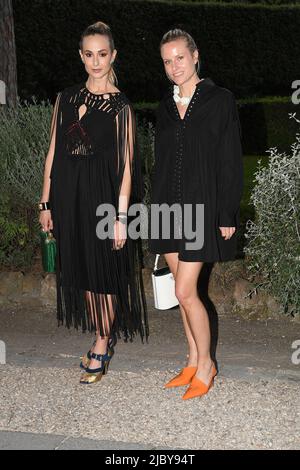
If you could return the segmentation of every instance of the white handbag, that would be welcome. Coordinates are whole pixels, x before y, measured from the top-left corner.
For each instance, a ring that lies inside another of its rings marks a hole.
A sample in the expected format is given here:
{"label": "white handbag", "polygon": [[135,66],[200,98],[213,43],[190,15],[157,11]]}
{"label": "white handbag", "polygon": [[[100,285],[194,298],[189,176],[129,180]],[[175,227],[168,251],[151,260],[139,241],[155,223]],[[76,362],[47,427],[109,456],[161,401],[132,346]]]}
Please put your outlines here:
{"label": "white handbag", "polygon": [[152,281],[154,296],[154,300],[155,308],[161,310],[165,310],[170,309],[180,304],[179,303],[175,295],[175,280],[172,273],[170,271],[168,266],[158,269],[158,263],[160,255],[156,255],[156,256],[154,269],[152,273]]}

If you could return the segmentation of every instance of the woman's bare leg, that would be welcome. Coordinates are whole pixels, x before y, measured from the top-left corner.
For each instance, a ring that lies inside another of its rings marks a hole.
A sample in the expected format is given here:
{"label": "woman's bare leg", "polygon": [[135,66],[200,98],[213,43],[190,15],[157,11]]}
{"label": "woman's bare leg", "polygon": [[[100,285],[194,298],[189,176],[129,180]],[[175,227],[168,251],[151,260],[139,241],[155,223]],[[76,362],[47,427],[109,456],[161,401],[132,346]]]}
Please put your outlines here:
{"label": "woman's bare leg", "polygon": [[[187,366],[197,366],[198,360],[198,356],[197,347],[192,333],[184,307],[180,303],[180,309],[183,323],[185,332],[187,338],[189,350]],[[169,268],[173,275],[176,281],[176,277],[178,266],[178,253],[169,253],[164,255]]]}
{"label": "woman's bare leg", "polygon": [[187,262],[179,261],[176,277],[176,295],[179,301],[182,305],[186,314],[191,331],[196,344],[198,355],[198,367],[196,375],[200,380],[206,384],[210,382],[213,364],[210,353],[210,347],[211,337],[208,314],[198,295],[197,286],[198,278],[203,265],[203,262]]}
{"label": "woman's bare leg", "polygon": [[[92,352],[103,355],[106,354],[109,339],[112,325],[114,320],[115,313],[114,304],[114,299],[112,295],[97,294],[93,294],[89,292],[86,292],[86,296],[88,301],[89,311],[92,321],[96,328],[96,344],[92,347]],[[99,302],[101,303],[102,323],[102,327],[103,335],[100,334],[100,330],[98,322],[98,317],[96,313],[96,306],[95,304],[96,300],[99,306]],[[92,359],[88,368],[95,369],[99,367],[99,361]]]}

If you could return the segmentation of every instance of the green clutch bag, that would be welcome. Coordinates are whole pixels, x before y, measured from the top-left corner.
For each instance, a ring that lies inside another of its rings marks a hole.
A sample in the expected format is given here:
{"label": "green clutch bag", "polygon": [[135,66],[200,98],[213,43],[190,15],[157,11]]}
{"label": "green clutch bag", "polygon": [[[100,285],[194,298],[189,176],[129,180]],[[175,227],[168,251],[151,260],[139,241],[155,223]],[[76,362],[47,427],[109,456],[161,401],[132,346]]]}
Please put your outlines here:
{"label": "green clutch bag", "polygon": [[40,232],[41,245],[42,263],[44,271],[50,273],[55,273],[56,269],[56,241],[52,233],[53,232]]}

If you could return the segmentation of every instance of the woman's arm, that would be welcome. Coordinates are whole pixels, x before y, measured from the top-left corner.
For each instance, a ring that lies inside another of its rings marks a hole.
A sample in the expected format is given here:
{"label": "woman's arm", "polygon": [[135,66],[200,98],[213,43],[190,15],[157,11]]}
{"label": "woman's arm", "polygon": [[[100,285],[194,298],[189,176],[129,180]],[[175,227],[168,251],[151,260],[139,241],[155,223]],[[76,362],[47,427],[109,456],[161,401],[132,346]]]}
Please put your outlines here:
{"label": "woman's arm", "polygon": [[[119,197],[118,208],[118,213],[127,213],[129,207],[129,203],[132,187],[132,174],[134,154],[135,140],[136,135],[135,122],[133,111],[129,105],[126,105],[125,107],[117,117],[117,123],[119,131],[119,139],[123,139],[119,143],[123,142],[123,145],[119,146],[119,168],[124,167],[122,175]],[[121,132],[123,136],[120,135]]]}
{"label": "woman's arm", "polygon": [[45,163],[44,174],[44,180],[42,193],[41,202],[48,202],[49,198],[50,188],[50,184],[51,182],[50,177],[53,161],[55,148],[56,132],[57,120],[58,108],[61,95],[59,94],[56,101],[52,117],[50,135],[50,144],[48,152]]}
{"label": "woman's arm", "polygon": [[134,158],[137,158],[134,154],[135,146],[136,130],[134,113],[130,105],[128,103],[119,113],[116,118],[117,134],[117,154],[118,187],[119,193],[117,209],[117,214],[120,219],[115,222],[114,233],[114,247],[118,249],[123,248],[127,238],[127,221],[126,217],[128,212],[131,196],[133,184],[133,176]]}
{"label": "woman's arm", "polygon": [[217,186],[218,196],[218,223],[222,234],[227,240],[232,235],[238,224],[240,202],[242,197],[243,187],[243,158],[241,142],[241,131],[237,107],[234,95],[230,92],[226,97],[224,115],[224,124],[222,130],[222,135],[220,141],[218,156]]}
{"label": "woman's arm", "polygon": [[[58,109],[61,96],[61,92],[57,97],[52,117],[50,133],[50,144],[49,148],[45,162],[44,175],[42,194],[40,202],[49,202],[50,189],[51,181],[50,176],[53,163],[55,149],[57,121]],[[53,229],[53,224],[50,209],[45,211],[41,211],[39,220],[43,230],[48,231]]]}

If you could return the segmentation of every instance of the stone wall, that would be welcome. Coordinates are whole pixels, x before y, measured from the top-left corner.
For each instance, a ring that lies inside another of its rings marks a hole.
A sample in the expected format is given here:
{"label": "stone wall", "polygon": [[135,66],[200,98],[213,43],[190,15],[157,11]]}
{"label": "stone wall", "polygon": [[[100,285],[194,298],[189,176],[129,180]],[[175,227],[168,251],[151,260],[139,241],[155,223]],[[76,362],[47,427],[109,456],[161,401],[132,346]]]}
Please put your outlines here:
{"label": "stone wall", "polygon": [[[275,299],[265,292],[261,291],[256,292],[254,284],[250,283],[247,279],[247,274],[242,259],[234,262],[220,263],[216,263],[213,268],[209,277],[208,292],[208,296],[211,301],[220,315],[229,314],[233,313],[248,318],[265,318],[272,317],[282,314],[282,309]],[[0,272],[0,306],[11,305],[30,305],[33,307],[43,306],[56,307],[56,283],[55,274],[48,274],[40,272],[27,273],[17,272]],[[143,270],[144,287],[147,295],[150,299],[150,305],[154,303],[151,300],[153,293],[151,275],[154,262],[154,256],[144,261],[146,266]],[[208,282],[204,275],[203,280],[203,286]]]}

